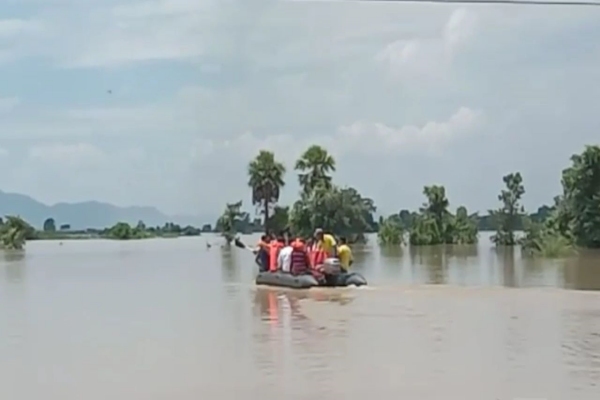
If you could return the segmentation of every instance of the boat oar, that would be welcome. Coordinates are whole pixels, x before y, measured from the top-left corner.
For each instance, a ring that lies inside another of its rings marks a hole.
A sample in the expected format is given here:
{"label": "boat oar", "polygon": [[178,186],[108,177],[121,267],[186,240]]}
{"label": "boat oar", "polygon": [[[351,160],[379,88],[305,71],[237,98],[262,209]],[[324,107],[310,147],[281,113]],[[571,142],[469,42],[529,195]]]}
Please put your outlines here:
{"label": "boat oar", "polygon": [[254,253],[254,249],[244,244],[239,238],[235,238],[234,243],[234,244],[236,247],[250,251]]}

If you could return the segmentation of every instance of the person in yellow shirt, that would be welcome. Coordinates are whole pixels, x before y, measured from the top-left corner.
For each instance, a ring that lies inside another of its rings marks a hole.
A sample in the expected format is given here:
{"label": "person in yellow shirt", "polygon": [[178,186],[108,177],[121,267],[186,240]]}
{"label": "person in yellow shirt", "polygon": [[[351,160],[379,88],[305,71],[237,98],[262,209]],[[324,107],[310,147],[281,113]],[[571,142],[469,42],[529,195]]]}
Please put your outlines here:
{"label": "person in yellow shirt", "polygon": [[353,256],[352,252],[350,248],[347,244],[347,241],[345,237],[341,237],[339,241],[341,243],[337,249],[337,254],[340,261],[340,264],[344,272],[348,272],[349,269],[353,262]]}
{"label": "person in yellow shirt", "polygon": [[317,248],[325,252],[328,257],[336,257],[337,244],[335,238],[330,234],[325,234],[321,228],[317,228],[315,231],[315,238],[317,241]]}

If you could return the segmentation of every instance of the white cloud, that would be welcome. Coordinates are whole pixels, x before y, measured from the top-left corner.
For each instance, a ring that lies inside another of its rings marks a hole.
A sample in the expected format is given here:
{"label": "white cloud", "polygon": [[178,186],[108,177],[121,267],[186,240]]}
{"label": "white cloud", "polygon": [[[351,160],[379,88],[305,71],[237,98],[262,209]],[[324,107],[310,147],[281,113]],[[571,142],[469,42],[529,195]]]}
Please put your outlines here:
{"label": "white cloud", "polygon": [[483,119],[483,114],[466,107],[462,107],[446,121],[442,122],[430,121],[420,127],[412,125],[406,125],[399,128],[394,128],[382,123],[365,122],[361,121],[340,128],[336,142],[344,146],[350,146],[356,151],[377,154],[398,154],[403,152],[438,153],[451,141],[460,139],[477,131]]}
{"label": "white cloud", "polygon": [[466,107],[462,107],[445,121],[429,121],[421,126],[407,125],[395,128],[376,122],[358,121],[340,127],[330,135],[321,136],[315,135],[298,136],[286,134],[272,135],[265,137],[258,136],[248,131],[232,139],[223,140],[199,139],[191,149],[190,155],[196,160],[201,160],[214,155],[223,154],[233,154],[248,161],[260,150],[264,149],[273,151],[279,154],[284,154],[287,159],[294,160],[311,144],[320,144],[338,156],[357,155],[384,156],[390,154],[429,154],[434,155],[455,140],[459,140],[478,132],[484,119],[483,113]]}
{"label": "white cloud", "polygon": [[441,79],[450,68],[454,57],[476,32],[476,14],[464,8],[459,8],[451,13],[441,32],[433,37],[427,36],[397,40],[388,44],[376,54],[375,59],[386,68],[393,78],[398,79],[412,80],[418,78]]}

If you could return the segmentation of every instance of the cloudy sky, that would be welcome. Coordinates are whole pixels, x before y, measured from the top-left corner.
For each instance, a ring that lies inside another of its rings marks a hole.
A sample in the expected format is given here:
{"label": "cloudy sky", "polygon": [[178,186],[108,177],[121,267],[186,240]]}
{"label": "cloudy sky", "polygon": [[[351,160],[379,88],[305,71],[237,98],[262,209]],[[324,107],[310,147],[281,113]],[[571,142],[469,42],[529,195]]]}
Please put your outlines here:
{"label": "cloudy sky", "polygon": [[522,171],[527,188],[526,204],[530,209],[550,200],[560,189],[559,174],[571,154],[600,139],[598,108],[600,97],[600,8],[493,6],[256,0],[0,0],[0,190],[25,193],[47,203],[96,199],[122,205],[154,205],[169,213],[217,214],[226,201],[251,200],[245,176],[247,163],[260,149],[270,149],[290,167],[283,202],[291,201],[297,193],[297,180],[291,168],[297,155],[312,142],[326,146],[338,160],[337,182],[353,186],[374,199],[383,213],[419,206],[424,184],[445,184],[452,205],[465,204],[472,210],[494,208],[504,173]]}

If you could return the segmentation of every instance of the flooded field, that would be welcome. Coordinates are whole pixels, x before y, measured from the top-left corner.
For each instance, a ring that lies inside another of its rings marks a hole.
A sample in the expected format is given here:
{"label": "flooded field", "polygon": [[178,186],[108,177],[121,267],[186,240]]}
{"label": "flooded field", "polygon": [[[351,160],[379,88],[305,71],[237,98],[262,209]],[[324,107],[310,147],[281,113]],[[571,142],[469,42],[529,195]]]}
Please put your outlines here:
{"label": "flooded field", "polygon": [[368,288],[298,291],[257,288],[252,282],[256,271],[251,254],[238,249],[207,248],[206,242],[219,243],[217,236],[122,242],[101,241],[29,242],[25,254],[0,253],[0,382],[5,399],[81,400],[219,399],[255,398],[264,400],[329,398],[352,399],[447,399],[466,400],[530,398],[564,400],[597,399],[600,388],[600,292],[600,256],[589,252],[565,261],[523,260],[518,252],[496,251],[483,234],[479,246],[467,248],[427,248],[390,253],[377,248],[373,239],[369,245],[355,248],[356,269],[365,275],[370,284]]}

